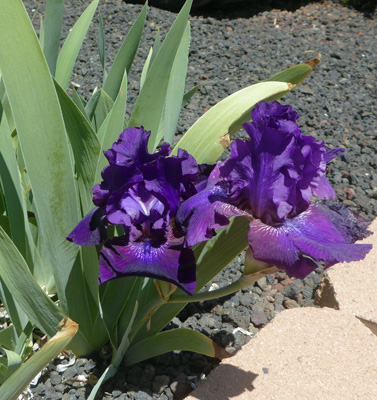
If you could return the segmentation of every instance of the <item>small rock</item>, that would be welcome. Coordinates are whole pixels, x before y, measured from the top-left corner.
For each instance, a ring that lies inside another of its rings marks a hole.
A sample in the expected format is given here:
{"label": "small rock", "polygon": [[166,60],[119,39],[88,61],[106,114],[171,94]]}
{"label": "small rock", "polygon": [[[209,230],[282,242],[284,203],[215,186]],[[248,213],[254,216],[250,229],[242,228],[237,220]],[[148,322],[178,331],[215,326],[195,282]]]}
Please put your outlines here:
{"label": "small rock", "polygon": [[267,318],[264,312],[260,311],[256,311],[255,313],[254,311],[251,317],[251,322],[257,327],[259,327],[265,325],[267,322]]}
{"label": "small rock", "polygon": [[279,304],[281,305],[283,303],[284,299],[284,295],[282,293],[278,292],[277,294],[276,292],[275,299],[275,304]]}
{"label": "small rock", "polygon": [[174,380],[170,385],[170,388],[174,396],[174,400],[180,400],[187,396],[192,390],[192,388],[185,374],[182,373],[177,375],[177,376]]}
{"label": "small rock", "polygon": [[170,381],[170,377],[166,375],[158,375],[153,378],[152,388],[153,392],[161,394],[168,385],[169,385]]}
{"label": "small rock", "polygon": [[265,287],[267,283],[267,281],[266,277],[263,277],[256,282],[260,289],[263,290]]}
{"label": "small rock", "polygon": [[62,379],[58,372],[54,371],[52,371],[50,375],[51,382],[53,386],[59,385],[62,381]]}
{"label": "small rock", "polygon": [[355,197],[355,193],[354,189],[350,188],[346,188],[345,190],[344,188],[344,193],[346,194],[346,198],[349,200],[351,200]]}
{"label": "small rock", "polygon": [[284,286],[280,283],[276,283],[278,284],[274,284],[272,287],[272,289],[278,290],[276,291],[278,292],[282,292],[284,290]]}
{"label": "small rock", "polygon": [[285,279],[281,282],[283,286],[293,285],[294,283],[294,282],[291,278],[287,278]]}
{"label": "small rock", "polygon": [[294,300],[292,299],[288,299],[284,301],[284,307],[287,309],[300,307],[298,303]]}
{"label": "small rock", "polygon": [[142,391],[138,391],[134,396],[134,400],[153,400],[153,397],[146,393]]}
{"label": "small rock", "polygon": [[66,370],[63,375],[64,380],[66,380],[74,378],[77,374],[78,370],[76,366],[77,365],[73,365]]}
{"label": "small rock", "polygon": [[85,365],[85,371],[88,373],[92,371],[96,366],[96,363],[91,359],[89,359],[87,363]]}

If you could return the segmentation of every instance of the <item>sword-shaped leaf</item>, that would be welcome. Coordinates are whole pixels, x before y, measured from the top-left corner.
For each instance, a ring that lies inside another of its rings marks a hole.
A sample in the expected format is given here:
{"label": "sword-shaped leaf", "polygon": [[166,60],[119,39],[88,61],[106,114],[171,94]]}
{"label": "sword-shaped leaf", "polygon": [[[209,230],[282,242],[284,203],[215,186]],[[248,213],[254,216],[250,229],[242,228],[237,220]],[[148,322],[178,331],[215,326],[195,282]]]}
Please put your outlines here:
{"label": "sword-shaped leaf", "polygon": [[125,364],[129,366],[158,355],[171,351],[179,350],[190,351],[221,359],[232,357],[226,350],[218,345],[209,338],[201,333],[188,329],[181,328],[162,332],[145,339],[132,346],[126,351],[125,358]]}
{"label": "sword-shaped leaf", "polygon": [[0,388],[0,399],[17,400],[18,396],[24,391],[32,379],[52,360],[63,350],[64,350],[75,335],[78,328],[77,324],[73,321],[67,318],[62,321],[63,328],[53,337],[36,353],[22,365],[13,374]]}
{"label": "sword-shaped leaf", "polygon": [[78,54],[91,21],[98,5],[99,0],[94,0],[86,9],[76,22],[64,43],[57,60],[55,78],[61,87],[65,90],[68,88],[69,82],[74,66]]}

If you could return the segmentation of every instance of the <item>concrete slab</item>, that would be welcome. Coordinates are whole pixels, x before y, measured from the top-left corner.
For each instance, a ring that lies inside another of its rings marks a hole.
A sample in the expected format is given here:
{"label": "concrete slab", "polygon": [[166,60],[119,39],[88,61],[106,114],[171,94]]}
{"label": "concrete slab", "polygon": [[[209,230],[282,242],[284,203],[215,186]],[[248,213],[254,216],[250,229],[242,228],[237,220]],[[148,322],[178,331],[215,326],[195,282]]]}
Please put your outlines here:
{"label": "concrete slab", "polygon": [[369,228],[374,234],[360,243],[373,243],[373,248],[363,261],[339,264],[329,269],[326,277],[323,278],[320,289],[316,292],[316,304],[341,310],[350,312],[358,318],[377,335],[377,291],[376,287],[377,267],[377,219],[375,219]]}
{"label": "concrete slab", "polygon": [[297,308],[284,311],[262,330],[232,358],[224,360],[209,376],[206,381],[185,400],[290,400],[294,399],[307,400],[334,400],[377,399],[377,337],[349,312],[323,308]]}

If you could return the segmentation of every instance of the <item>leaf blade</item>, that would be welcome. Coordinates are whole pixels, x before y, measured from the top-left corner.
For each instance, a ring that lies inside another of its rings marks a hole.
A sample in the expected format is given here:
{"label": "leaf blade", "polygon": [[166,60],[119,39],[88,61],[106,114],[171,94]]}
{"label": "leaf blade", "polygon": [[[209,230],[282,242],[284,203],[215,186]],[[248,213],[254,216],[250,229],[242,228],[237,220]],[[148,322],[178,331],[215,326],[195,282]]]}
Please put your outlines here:
{"label": "leaf blade", "polygon": [[131,126],[144,126],[145,129],[151,131],[148,147],[150,151],[154,150],[154,146],[158,129],[163,111],[170,73],[180,41],[185,29],[191,6],[193,0],[187,0],[185,4],[178,15],[160,48],[153,63],[151,64],[150,69],[146,76],[143,86],[137,99],[128,125]]}
{"label": "leaf blade", "polygon": [[138,47],[145,22],[147,10],[148,2],[146,2],[138,17],[130,30],[119,51],[108,74],[104,83],[103,88],[115,102],[119,91],[125,71],[129,73]]}
{"label": "leaf blade", "polygon": [[229,96],[218,103],[197,120],[194,124],[177,144],[173,150],[172,154],[176,155],[179,148],[185,149],[200,163],[207,163],[211,164],[216,162],[229,143],[228,135],[232,135],[238,130],[234,128],[235,123],[242,123],[251,119],[250,111],[256,103],[269,97],[286,91],[292,88],[290,84],[283,82],[262,82],[243,89]]}
{"label": "leaf blade", "polygon": [[76,333],[78,328],[76,323],[66,318],[63,322],[63,328],[52,338],[36,353],[13,374],[0,388],[0,398],[11,400],[17,400],[18,396],[25,390],[29,383],[37,374],[40,371],[64,349],[65,349]]}
{"label": "leaf blade", "polygon": [[31,321],[45,333],[51,336],[55,334],[59,321],[65,316],[62,312],[46,295],[33,278],[25,261],[13,243],[0,226],[0,275],[14,298]]}
{"label": "leaf blade", "polygon": [[223,359],[229,357],[231,355],[202,333],[183,328],[173,330],[165,331],[145,339],[139,342],[127,350],[125,356],[125,364],[129,366],[144,360],[170,351],[179,350],[192,351],[212,357]]}
{"label": "leaf blade", "polygon": [[[77,194],[67,137],[59,103],[49,70],[32,25],[21,1],[4,2],[0,16],[0,66],[22,150],[23,155],[33,194],[33,206],[35,207],[39,230],[46,244],[46,249],[52,264],[61,305],[64,310],[66,306],[66,285],[78,248],[66,240],[66,236],[78,222]],[[44,157],[35,157],[36,147]],[[23,73],[27,70],[28,74]]]}
{"label": "leaf blade", "polygon": [[66,39],[60,52],[57,60],[56,67],[55,79],[64,90],[68,89],[69,82],[74,66],[78,54],[91,21],[98,5],[99,0],[94,0],[86,9],[76,22],[67,38]]}

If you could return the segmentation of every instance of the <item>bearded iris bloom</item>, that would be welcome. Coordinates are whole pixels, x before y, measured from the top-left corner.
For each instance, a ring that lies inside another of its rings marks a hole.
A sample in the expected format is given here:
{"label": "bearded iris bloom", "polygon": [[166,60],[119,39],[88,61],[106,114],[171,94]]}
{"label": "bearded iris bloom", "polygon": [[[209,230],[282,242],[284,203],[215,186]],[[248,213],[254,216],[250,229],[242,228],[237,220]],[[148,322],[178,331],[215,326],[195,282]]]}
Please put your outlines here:
{"label": "bearded iris bloom", "polygon": [[[105,154],[109,164],[102,172],[102,182],[93,188],[93,202],[96,206],[77,226],[68,237],[70,241],[83,246],[97,245],[103,243],[99,260],[99,283],[126,276],[141,276],[159,279],[170,282],[181,288],[189,294],[193,293],[196,283],[196,264],[194,255],[192,250],[183,246],[184,238],[174,227],[174,219],[180,203],[197,193],[195,183],[198,178],[198,166],[194,158],[181,149],[176,156],[168,157],[171,151],[169,144],[164,143],[158,152],[151,154],[146,150],[150,133],[141,128],[131,127],[122,132],[119,139]],[[120,236],[108,238],[108,228],[112,225],[120,227],[124,233]]]}
{"label": "bearded iris bloom", "polygon": [[331,200],[335,198],[335,193],[324,174],[329,161],[345,150],[341,149],[327,150],[323,142],[317,142],[313,136],[303,136],[296,122],[299,116],[293,108],[275,101],[268,103],[262,102],[256,105],[252,112],[252,122],[242,125],[251,140],[245,141],[238,139],[231,144],[231,155],[225,162],[218,162],[209,176],[205,189],[187,200],[180,206],[176,218],[176,224],[186,233],[185,246],[190,247],[202,241],[208,240],[216,234],[215,229],[228,226],[230,217],[239,216],[249,218],[250,222],[247,234],[248,243],[255,259],[275,266],[286,271],[288,275],[303,278],[316,268],[318,262],[323,262],[325,269],[339,262],[357,261],[364,258],[371,248],[369,244],[354,244],[356,240],[362,239],[371,233],[365,229],[369,223],[358,215],[339,205],[318,204],[312,199]]}

